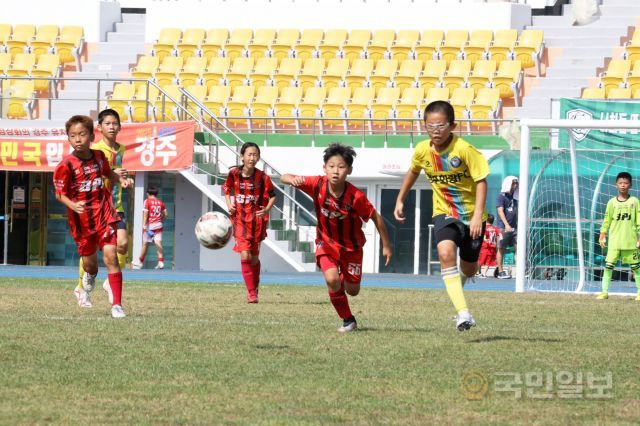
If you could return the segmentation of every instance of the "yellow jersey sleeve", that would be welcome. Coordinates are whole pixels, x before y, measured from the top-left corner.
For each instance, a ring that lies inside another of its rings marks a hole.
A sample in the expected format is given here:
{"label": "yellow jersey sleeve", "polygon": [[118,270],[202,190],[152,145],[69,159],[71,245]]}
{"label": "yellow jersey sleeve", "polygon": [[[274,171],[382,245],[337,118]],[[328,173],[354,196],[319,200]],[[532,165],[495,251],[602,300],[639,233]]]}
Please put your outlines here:
{"label": "yellow jersey sleeve", "polygon": [[415,173],[420,173],[424,169],[426,165],[430,147],[429,145],[429,141],[421,141],[416,147],[413,154],[411,164],[411,170]]}
{"label": "yellow jersey sleeve", "polygon": [[464,163],[468,166],[469,172],[473,180],[476,182],[483,180],[490,174],[490,170],[488,162],[482,153],[479,152],[475,147],[468,143],[465,149],[461,152]]}

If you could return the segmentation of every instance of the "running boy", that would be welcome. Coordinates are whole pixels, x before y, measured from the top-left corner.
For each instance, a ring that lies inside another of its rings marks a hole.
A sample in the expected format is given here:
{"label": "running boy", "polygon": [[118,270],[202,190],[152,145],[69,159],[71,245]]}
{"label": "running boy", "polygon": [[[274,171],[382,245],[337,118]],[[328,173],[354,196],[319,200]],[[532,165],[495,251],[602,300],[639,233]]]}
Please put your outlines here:
{"label": "running boy", "polygon": [[330,300],[343,323],[338,332],[350,332],[357,329],[357,322],[350,309],[346,293],[354,297],[359,293],[362,269],[363,247],[365,243],[365,237],[362,228],[362,223],[372,219],[380,235],[382,244],[382,253],[386,260],[385,266],[389,264],[392,254],[386,227],[382,219],[361,190],[345,180],[352,171],[353,160],[356,154],[353,148],[333,142],[324,152],[324,176],[299,176],[286,174],[281,177],[281,182],[297,187],[311,196],[313,200],[317,219],[316,255],[317,263],[324,275],[329,291]]}
{"label": "running boy", "polygon": [[90,293],[93,289],[98,270],[97,253],[98,248],[103,251],[104,260],[108,273],[108,281],[113,298],[111,313],[113,318],[124,318],[125,314],[121,305],[122,283],[122,274],[117,260],[116,249],[117,242],[116,231],[119,218],[114,208],[112,198],[104,179],[118,182],[124,189],[130,185],[127,178],[119,176],[110,168],[109,163],[102,151],[89,149],[94,137],[93,120],[86,116],[77,115],[70,118],[65,125],[68,139],[73,149],[72,153],[66,156],[55,169],[53,178],[57,199],[66,206],[71,234],[76,242],[79,254],[82,258],[84,271],[82,280],[84,292]]}
{"label": "running boy", "polygon": [[500,235],[500,228],[493,225],[495,217],[488,213],[485,230],[484,237],[479,257],[480,273],[481,277],[486,278],[488,273],[489,267],[496,267],[497,253],[497,245]]}
{"label": "running boy", "polygon": [[[91,149],[102,151],[106,158],[110,167],[119,177],[126,178],[130,186],[134,181],[127,177],[127,170],[122,167],[122,161],[126,147],[116,142],[116,138],[121,128],[119,115],[114,109],[105,109],[98,114],[98,129],[102,135],[102,140],[92,144]],[[111,192],[114,206],[120,220],[117,225],[117,256],[120,269],[124,269],[128,250],[128,240],[126,215],[124,211],[122,186],[116,181],[106,180],[105,185]],[[82,279],[84,273],[83,262],[81,257],[79,268],[79,281],[74,293],[81,307],[91,307],[90,294],[83,290]],[[103,289],[107,292],[110,304],[113,298],[108,279],[103,282]]]}
{"label": "running boy", "polygon": [[143,210],[143,243],[138,261],[132,262],[132,269],[141,269],[144,263],[148,247],[150,244],[154,243],[157,249],[158,262],[155,269],[164,269],[164,264],[162,238],[164,220],[168,217],[168,212],[163,201],[157,198],[158,189],[150,185],[147,191],[148,198],[145,200]]}
{"label": "running boy", "polygon": [[[466,141],[452,133],[456,126],[453,107],[446,101],[434,101],[426,107],[424,117],[426,128],[431,139],[420,142],[416,147],[409,170],[405,176],[397,198],[394,214],[396,219],[402,223],[405,219],[403,201],[423,170],[431,183],[433,194],[433,221],[442,276],[448,294],[457,313],[456,326],[459,331],[467,330],[476,324],[468,309],[462,288],[467,278],[475,276],[478,266],[477,262],[484,232],[484,222],[487,217],[485,210],[487,187],[486,179],[489,174],[489,166],[483,155]],[[460,254],[460,273],[457,266],[457,252],[459,248]]]}
{"label": "running boy", "polygon": [[[232,168],[229,172],[228,177],[223,186],[223,190],[233,226],[236,243],[233,249],[241,256],[241,269],[247,292],[247,303],[258,303],[258,298],[261,264],[259,258],[260,245],[266,236],[268,221],[268,213],[276,201],[273,183],[267,174],[255,167],[260,159],[260,150],[257,144],[246,141],[240,149],[242,166]],[[231,197],[232,192],[234,196],[233,201]]]}
{"label": "running boy", "polygon": [[[640,301],[640,254],[638,249],[640,245],[640,203],[638,199],[630,195],[629,191],[632,185],[632,176],[627,172],[620,172],[616,178],[616,186],[619,194],[608,201],[600,233],[599,244],[603,249],[608,245],[602,281],[602,291],[596,299],[608,299],[608,291],[612,278],[613,270],[619,258],[623,264],[629,264],[633,273],[638,292],[636,300]],[[607,235],[609,236],[607,245]]]}

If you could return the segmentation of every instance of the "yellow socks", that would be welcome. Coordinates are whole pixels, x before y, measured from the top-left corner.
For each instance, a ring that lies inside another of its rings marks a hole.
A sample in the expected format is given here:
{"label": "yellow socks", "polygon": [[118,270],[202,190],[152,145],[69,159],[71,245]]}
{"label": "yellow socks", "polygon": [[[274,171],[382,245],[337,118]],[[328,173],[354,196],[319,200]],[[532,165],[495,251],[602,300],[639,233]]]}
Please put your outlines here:
{"label": "yellow socks", "polygon": [[76,289],[83,289],[82,280],[84,274],[83,261],[82,257],[80,257],[79,264],[79,277]]}
{"label": "yellow socks", "polygon": [[466,311],[468,310],[462,287],[462,282],[460,274],[458,271],[457,267],[450,267],[442,270],[441,273],[447,292],[457,312]]}
{"label": "yellow socks", "polygon": [[118,262],[121,270],[123,270],[125,266],[126,262],[127,254],[125,254],[117,253]]}

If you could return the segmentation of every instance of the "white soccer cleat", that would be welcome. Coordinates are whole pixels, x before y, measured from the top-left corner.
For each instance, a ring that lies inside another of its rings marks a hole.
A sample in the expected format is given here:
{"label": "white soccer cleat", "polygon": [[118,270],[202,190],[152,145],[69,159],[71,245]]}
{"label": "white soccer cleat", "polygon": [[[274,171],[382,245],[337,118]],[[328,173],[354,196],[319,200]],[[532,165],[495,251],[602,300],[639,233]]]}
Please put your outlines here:
{"label": "white soccer cleat", "polygon": [[342,326],[337,329],[338,332],[343,333],[351,332],[356,330],[357,328],[357,322],[354,320],[349,322],[345,322]]}
{"label": "white soccer cleat", "polygon": [[113,304],[113,295],[108,278],[103,282],[102,286],[108,296],[109,304]]}
{"label": "white soccer cleat", "polygon": [[77,300],[78,304],[81,308],[90,308],[92,307],[92,303],[90,299],[90,295],[82,289],[78,288],[74,289],[74,294]]}
{"label": "white soccer cleat", "polygon": [[141,262],[135,260],[131,262],[132,269],[137,270],[143,269],[142,268],[143,266]]}
{"label": "white soccer cleat", "polygon": [[113,318],[122,318],[126,317],[126,315],[123,310],[123,308],[119,305],[113,305],[111,310],[111,314]]}
{"label": "white soccer cleat", "polygon": [[161,261],[159,261],[157,265],[156,264],[155,269],[163,269],[164,267],[164,263]]}
{"label": "white soccer cleat", "polygon": [[94,275],[90,274],[86,272],[84,272],[82,280],[83,289],[88,293],[92,292],[94,288],[96,276],[98,274]]}
{"label": "white soccer cleat", "polygon": [[469,311],[463,311],[456,316],[456,327],[459,331],[463,331],[468,330],[476,325],[476,323]]}

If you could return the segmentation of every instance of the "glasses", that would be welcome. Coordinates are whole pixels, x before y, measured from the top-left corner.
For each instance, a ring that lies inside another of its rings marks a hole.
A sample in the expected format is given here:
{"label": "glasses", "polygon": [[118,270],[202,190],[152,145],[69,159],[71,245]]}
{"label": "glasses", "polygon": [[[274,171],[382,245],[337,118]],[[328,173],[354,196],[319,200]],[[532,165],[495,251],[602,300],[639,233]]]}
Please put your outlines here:
{"label": "glasses", "polygon": [[450,125],[449,123],[444,123],[440,124],[427,124],[425,129],[429,132],[441,132],[447,129]]}

